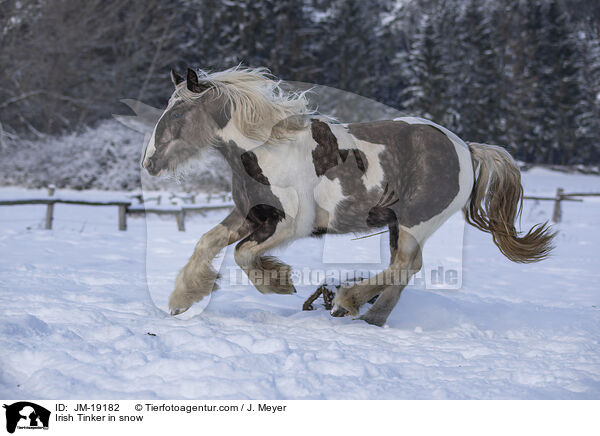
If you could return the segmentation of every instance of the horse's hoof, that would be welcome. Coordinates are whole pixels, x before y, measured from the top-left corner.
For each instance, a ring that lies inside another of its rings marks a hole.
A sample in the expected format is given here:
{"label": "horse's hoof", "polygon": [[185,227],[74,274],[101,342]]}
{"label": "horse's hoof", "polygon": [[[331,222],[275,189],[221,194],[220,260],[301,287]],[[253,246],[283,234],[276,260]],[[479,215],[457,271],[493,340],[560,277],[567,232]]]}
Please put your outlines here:
{"label": "horse's hoof", "polygon": [[356,304],[356,288],[347,288],[341,287],[338,291],[335,297],[334,304],[334,311],[336,307],[341,309],[346,312],[343,316],[349,315],[354,316],[358,316],[359,312],[360,305]]}
{"label": "horse's hoof", "polygon": [[189,309],[189,307],[187,308],[175,308],[171,309],[170,314],[171,316],[175,316],[185,312]]}
{"label": "horse's hoof", "polygon": [[349,312],[345,309],[342,307],[335,305],[330,312],[331,316],[336,317],[343,317],[347,315],[348,315]]}
{"label": "horse's hoof", "polygon": [[374,325],[379,327],[383,327],[386,323],[386,319],[382,319],[377,317],[369,316],[368,317],[368,313],[367,313],[355,319],[360,320],[367,322],[369,324]]}

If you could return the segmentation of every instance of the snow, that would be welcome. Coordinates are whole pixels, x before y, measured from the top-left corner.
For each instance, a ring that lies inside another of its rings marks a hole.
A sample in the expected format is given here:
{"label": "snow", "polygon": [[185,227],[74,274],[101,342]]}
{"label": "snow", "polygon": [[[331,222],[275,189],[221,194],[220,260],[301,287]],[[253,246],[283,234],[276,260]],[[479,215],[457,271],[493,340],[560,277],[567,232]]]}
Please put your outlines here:
{"label": "snow", "polygon": [[[466,225],[462,256],[448,249],[447,235],[431,240],[424,253],[433,262],[447,252],[448,262],[463,269],[460,289],[434,289],[422,280],[407,288],[384,329],[348,318],[332,318],[317,300],[315,311],[301,312],[301,305],[317,286],[311,283],[298,286],[298,294],[290,296],[261,295],[248,284],[239,284],[230,248],[217,261],[223,273],[220,290],[176,319],[167,315],[166,304],[175,275],[191,253],[198,237],[226,215],[224,210],[186,217],[186,232],[178,232],[174,217],[130,217],[126,233],[117,231],[117,207],[55,206],[54,230],[43,230],[45,205],[0,207],[0,249],[4,254],[0,272],[0,397],[54,399],[96,398],[327,399],[445,399],[581,399],[600,398],[600,263],[598,259],[600,198],[589,197],[581,203],[565,202],[555,256],[539,264],[515,265],[502,256],[486,234]],[[276,254],[297,269],[328,269],[322,255],[337,246],[369,254],[378,249],[370,239],[352,241],[353,235],[330,239],[309,239],[295,242]],[[600,177],[533,169],[523,175],[526,194],[552,196],[559,185],[567,192],[598,191]],[[523,227],[550,218],[553,202],[525,201]],[[42,195],[46,192],[1,187],[0,198]],[[380,262],[364,266],[375,270],[386,262],[386,254],[382,249]],[[85,193],[87,199],[109,194],[90,191]],[[457,226],[459,215],[448,225]],[[73,195],[58,189],[57,195]]]}

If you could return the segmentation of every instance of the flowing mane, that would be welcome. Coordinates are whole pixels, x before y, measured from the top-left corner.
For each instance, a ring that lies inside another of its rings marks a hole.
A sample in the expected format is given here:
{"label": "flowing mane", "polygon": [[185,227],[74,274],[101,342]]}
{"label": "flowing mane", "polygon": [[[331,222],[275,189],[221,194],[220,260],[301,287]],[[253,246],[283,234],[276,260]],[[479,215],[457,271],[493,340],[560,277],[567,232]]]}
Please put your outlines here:
{"label": "flowing mane", "polygon": [[277,80],[264,68],[248,68],[237,66],[220,72],[207,72],[200,70],[198,75],[199,83],[206,85],[208,89],[201,93],[193,93],[186,88],[185,83],[178,85],[170,100],[177,99],[195,100],[201,97],[210,90],[215,90],[218,97],[223,97],[230,103],[232,110],[232,118],[237,127],[243,135],[251,139],[264,141],[285,138],[288,133],[307,127],[307,118],[316,112],[309,108],[306,92],[291,92],[283,90],[280,85],[281,81]]}

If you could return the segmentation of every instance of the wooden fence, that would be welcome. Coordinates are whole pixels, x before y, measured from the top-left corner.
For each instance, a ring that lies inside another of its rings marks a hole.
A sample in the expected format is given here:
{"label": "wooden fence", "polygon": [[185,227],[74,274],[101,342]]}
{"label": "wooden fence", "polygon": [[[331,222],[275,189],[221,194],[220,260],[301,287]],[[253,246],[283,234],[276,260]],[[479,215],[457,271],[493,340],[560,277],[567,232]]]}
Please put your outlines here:
{"label": "wooden fence", "polygon": [[524,196],[523,199],[526,200],[551,201],[554,201],[554,204],[552,220],[555,224],[561,222],[562,218],[562,202],[565,201],[583,202],[583,199],[573,197],[589,197],[600,196],[600,193],[564,193],[563,188],[558,187],[555,197],[553,197]]}
{"label": "wooden fence", "polygon": [[[54,204],[65,204],[95,206],[118,206],[118,230],[123,231],[127,230],[127,215],[155,214],[175,216],[177,226],[179,231],[185,231],[185,218],[188,213],[204,213],[212,210],[231,209],[234,204],[226,202],[226,196],[222,195],[223,203],[219,204],[196,204],[196,194],[179,195],[171,194],[169,198],[172,203],[174,199],[181,200],[189,204],[172,204],[161,206],[161,196],[145,199],[146,202],[151,201],[157,202],[155,206],[147,206],[141,194],[128,196],[132,199],[137,199],[137,205],[130,200],[97,200],[93,201],[55,197],[55,188],[51,185],[48,189],[48,197],[21,199],[12,199],[0,200],[0,206],[43,204],[47,205],[45,221],[45,229],[52,229],[54,210]],[[555,197],[525,196],[523,200],[554,201],[552,221],[556,223],[560,222],[562,218],[562,209],[561,205],[563,201],[583,202],[583,199],[574,197],[585,197],[600,196],[600,193],[564,193],[563,188],[558,188]],[[207,203],[213,198],[209,195],[207,199]]]}
{"label": "wooden fence", "polygon": [[[55,188],[51,186],[48,189],[48,197],[31,198],[23,199],[10,199],[0,200],[0,206],[21,205],[30,205],[43,204],[47,205],[45,221],[45,229],[52,229],[52,225],[54,216],[54,204],[64,204],[94,206],[114,206],[118,207],[118,228],[121,232],[127,230],[127,215],[144,215],[149,213],[163,215],[175,215],[177,226],[179,231],[185,231],[185,220],[186,214],[193,213],[204,213],[212,210],[231,209],[234,204],[225,202],[221,204],[195,204],[195,195],[177,196],[171,194],[169,199],[172,201],[176,198],[179,200],[188,201],[193,204],[171,204],[160,206],[160,196],[148,199],[156,202],[156,206],[145,206],[144,199],[141,195],[134,195],[129,197],[138,200],[136,205],[130,200],[121,199],[115,200],[88,200],[57,197],[54,196]],[[208,203],[213,196],[208,195]],[[221,196],[224,201],[226,196]]]}

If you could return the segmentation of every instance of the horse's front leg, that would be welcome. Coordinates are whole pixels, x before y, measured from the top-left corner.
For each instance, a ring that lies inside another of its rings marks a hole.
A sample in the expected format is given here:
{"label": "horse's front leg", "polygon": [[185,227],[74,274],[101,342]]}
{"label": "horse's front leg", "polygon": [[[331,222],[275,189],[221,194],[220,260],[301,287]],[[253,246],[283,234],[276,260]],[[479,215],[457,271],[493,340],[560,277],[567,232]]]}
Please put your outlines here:
{"label": "horse's front leg", "polygon": [[290,240],[294,237],[293,219],[288,218],[278,222],[268,221],[237,244],[234,255],[236,262],[247,275],[256,288],[262,293],[292,294],[296,291],[291,279],[291,267],[272,256],[263,256],[265,252]]}
{"label": "horse's front leg", "polygon": [[169,298],[169,307],[171,315],[175,315],[185,312],[194,303],[199,301],[216,289],[216,281],[219,277],[218,273],[212,266],[212,261],[222,249],[246,236],[250,231],[248,223],[238,210],[234,209],[222,222],[203,235],[197,244],[192,255],[187,263],[180,271],[175,282],[175,287]]}

